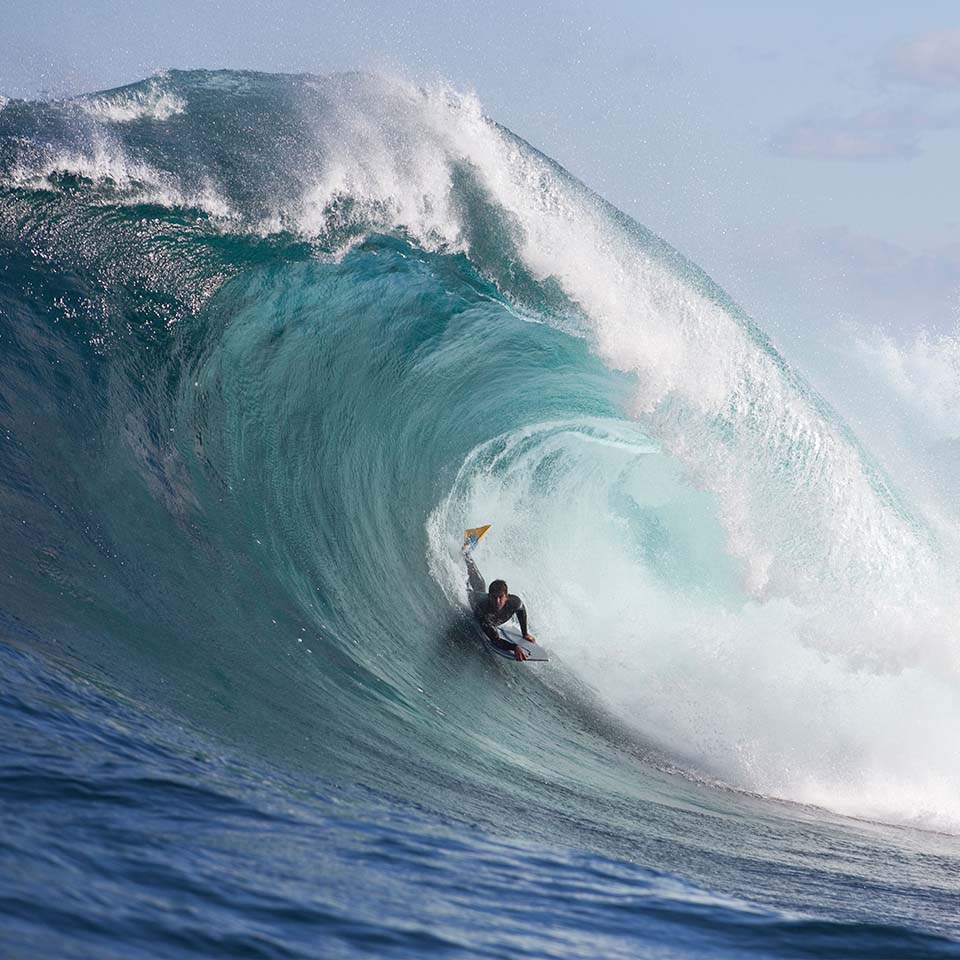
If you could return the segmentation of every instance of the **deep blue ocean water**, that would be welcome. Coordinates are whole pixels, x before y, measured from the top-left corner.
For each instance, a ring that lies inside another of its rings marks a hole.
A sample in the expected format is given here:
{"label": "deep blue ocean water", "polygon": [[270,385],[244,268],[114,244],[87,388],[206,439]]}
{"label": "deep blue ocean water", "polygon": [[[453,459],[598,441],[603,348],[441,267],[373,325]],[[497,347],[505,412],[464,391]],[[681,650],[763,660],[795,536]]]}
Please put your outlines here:
{"label": "deep blue ocean water", "polygon": [[[0,101],[0,955],[15,957],[960,957],[960,759],[955,734],[960,706],[951,588],[958,565],[948,504],[936,510],[878,456],[724,292],[692,264],[455,92],[380,78],[171,72],[119,90],[58,102]],[[523,595],[551,663],[516,665],[489,655],[467,620],[461,532],[491,522],[476,562]]]}

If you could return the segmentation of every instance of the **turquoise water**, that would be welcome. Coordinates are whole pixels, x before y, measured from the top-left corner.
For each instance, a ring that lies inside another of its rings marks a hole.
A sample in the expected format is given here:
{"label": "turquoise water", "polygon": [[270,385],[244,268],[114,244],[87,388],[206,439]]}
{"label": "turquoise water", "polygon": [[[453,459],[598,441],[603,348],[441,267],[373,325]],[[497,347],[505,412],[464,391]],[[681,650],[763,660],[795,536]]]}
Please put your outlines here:
{"label": "turquoise water", "polygon": [[[955,955],[960,766],[953,732],[960,709],[949,612],[956,555],[935,514],[908,493],[734,303],[695,267],[455,92],[356,75],[324,78],[174,71],[121,90],[55,103],[6,102],[0,113],[0,631],[4,640],[3,791],[13,830],[3,847],[4,946],[20,956],[444,956]],[[523,596],[552,662],[522,667],[488,656],[469,627],[459,536],[476,523],[493,523],[476,559]]]}

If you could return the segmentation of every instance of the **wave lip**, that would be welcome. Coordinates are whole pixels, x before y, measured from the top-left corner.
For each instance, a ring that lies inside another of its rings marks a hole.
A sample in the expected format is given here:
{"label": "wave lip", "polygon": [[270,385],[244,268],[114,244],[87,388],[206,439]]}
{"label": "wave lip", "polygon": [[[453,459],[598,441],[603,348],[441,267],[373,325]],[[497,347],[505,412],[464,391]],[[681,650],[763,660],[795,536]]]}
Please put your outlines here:
{"label": "wave lip", "polygon": [[163,122],[187,110],[187,101],[171,91],[162,88],[162,75],[154,80],[97,96],[79,98],[77,102],[81,108],[95,118],[115,123],[129,123],[133,121],[147,119]]}

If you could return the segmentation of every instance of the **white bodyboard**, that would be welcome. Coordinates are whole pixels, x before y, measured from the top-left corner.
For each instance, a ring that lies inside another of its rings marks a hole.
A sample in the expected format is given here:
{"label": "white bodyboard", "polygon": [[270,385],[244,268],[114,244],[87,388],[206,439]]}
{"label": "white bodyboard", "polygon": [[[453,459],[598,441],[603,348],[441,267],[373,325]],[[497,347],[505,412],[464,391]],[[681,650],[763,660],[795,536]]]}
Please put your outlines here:
{"label": "white bodyboard", "polygon": [[[547,662],[548,658],[546,653],[540,644],[523,640],[520,630],[511,625],[505,625],[497,628],[501,638],[511,645],[520,644],[527,653],[527,661],[520,662]],[[516,662],[514,649],[501,649],[488,641],[488,645],[493,652],[498,655]]]}

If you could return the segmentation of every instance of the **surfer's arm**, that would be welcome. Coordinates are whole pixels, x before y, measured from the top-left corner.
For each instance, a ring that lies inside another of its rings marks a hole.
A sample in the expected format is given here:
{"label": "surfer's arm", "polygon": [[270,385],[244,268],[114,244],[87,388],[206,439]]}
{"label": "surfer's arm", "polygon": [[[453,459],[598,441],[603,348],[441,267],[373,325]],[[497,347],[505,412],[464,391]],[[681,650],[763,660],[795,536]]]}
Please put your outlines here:
{"label": "surfer's arm", "polygon": [[523,639],[532,642],[536,642],[535,637],[528,633],[527,626],[527,617],[525,608],[521,602],[519,607],[515,612],[518,621],[520,626]]}

